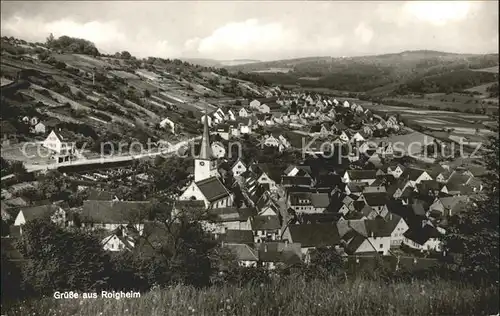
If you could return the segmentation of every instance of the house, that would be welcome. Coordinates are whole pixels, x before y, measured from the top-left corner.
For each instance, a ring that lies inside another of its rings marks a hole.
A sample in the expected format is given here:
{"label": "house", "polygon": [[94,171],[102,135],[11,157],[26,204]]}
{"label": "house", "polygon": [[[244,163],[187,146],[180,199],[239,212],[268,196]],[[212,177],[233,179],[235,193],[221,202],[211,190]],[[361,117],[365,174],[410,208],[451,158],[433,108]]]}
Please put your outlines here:
{"label": "house", "polygon": [[57,224],[64,226],[70,225],[72,223],[67,222],[67,216],[66,211],[57,205],[52,204],[43,205],[30,207],[25,207],[20,209],[14,221],[14,226],[20,226],[24,225],[28,222],[37,219],[46,219],[51,221]]}
{"label": "house", "polygon": [[312,172],[310,166],[306,166],[298,165],[300,166],[295,165],[291,165],[287,167],[284,172],[284,175],[291,177],[301,176],[305,176],[310,177]]}
{"label": "house", "polygon": [[369,218],[374,218],[378,216],[385,218],[388,212],[387,205],[389,199],[385,192],[377,192],[373,193],[364,193],[362,194],[366,204],[370,207],[372,211],[369,215],[365,215]]}
{"label": "house", "polygon": [[243,230],[239,229],[228,229],[225,233],[218,236],[218,240],[225,244],[227,243],[238,244],[244,244],[252,246],[254,245],[254,238],[252,230],[248,229]]}
{"label": "house", "polygon": [[167,128],[171,133],[175,134],[175,124],[171,119],[167,118],[164,118],[159,124],[160,128],[166,129]]}
{"label": "house", "polygon": [[246,267],[257,267],[258,261],[259,261],[258,254],[257,250],[251,246],[246,244],[236,243],[230,243],[224,242],[222,247],[229,249],[235,256],[238,262],[239,266]]}
{"label": "house", "polygon": [[261,216],[257,216],[251,217],[248,220],[250,224],[251,228],[254,233],[254,241],[257,243],[268,241],[274,241],[280,239],[280,234],[281,224],[278,216],[266,215]]}
{"label": "house", "polygon": [[340,236],[336,223],[313,223],[309,224],[292,224],[287,227],[282,237],[290,242],[300,244],[301,248],[301,253],[306,256],[310,253],[311,250],[324,247],[336,247],[340,246]]}
{"label": "house", "polygon": [[58,132],[52,130],[45,140],[42,142],[42,146],[50,150],[55,153],[54,158],[58,160],[58,162],[69,161],[74,156],[75,152],[75,142],[68,141],[71,136],[59,130]]}
{"label": "house", "polygon": [[246,108],[242,107],[239,111],[238,113],[239,117],[246,118],[250,116],[251,114]]}
{"label": "house", "polygon": [[101,242],[102,247],[105,251],[109,251],[116,252],[125,250],[132,251],[136,243],[134,237],[129,235],[121,233],[123,231],[119,228],[110,235],[105,237]]}
{"label": "house", "polygon": [[355,182],[356,183],[366,183],[369,185],[375,181],[376,179],[376,170],[347,170],[342,177],[342,181],[345,183]]}
{"label": "house", "polygon": [[337,225],[340,236],[343,242],[345,252],[350,255],[359,254],[379,254],[386,255],[390,252],[392,228],[386,223],[384,219],[378,217],[371,220],[351,220],[339,221]]}
{"label": "house", "polygon": [[387,217],[387,222],[388,228],[391,232],[390,241],[390,248],[396,248],[400,247],[404,240],[404,234],[409,228],[409,227],[405,220],[400,216],[396,214],[390,213]]}
{"label": "house", "polygon": [[31,129],[33,133],[38,134],[45,134],[46,132],[46,126],[41,122],[39,122]]}
{"label": "house", "polygon": [[233,174],[233,176],[237,177],[242,175],[243,173],[247,171],[247,167],[246,166],[240,158],[238,158],[231,168],[231,170]]}
{"label": "house", "polygon": [[220,181],[217,177],[211,177],[200,181],[196,181],[192,182],[182,194],[179,198],[181,200],[200,200],[204,202],[206,209],[211,208],[217,208],[228,207],[233,205],[233,196],[225,187]]}
{"label": "house", "polygon": [[226,150],[221,142],[216,141],[212,143],[211,147],[212,153],[215,158],[222,158],[226,156]]}
{"label": "house", "polygon": [[227,119],[231,121],[235,121],[236,119],[235,111],[234,113],[233,110],[229,109],[227,112],[227,116],[226,114]]}
{"label": "house", "polygon": [[200,221],[205,231],[207,231],[217,236],[222,234],[226,234],[228,230],[251,230],[250,224],[248,220],[252,216],[257,215],[255,208],[243,209],[239,209],[235,207],[224,207],[220,208],[213,208],[206,211],[206,218]]}
{"label": "house", "polygon": [[258,165],[253,165],[252,164],[251,169],[255,176],[257,183],[262,184],[266,184],[268,185],[270,190],[272,191],[276,191],[277,187],[276,183],[280,180],[280,175],[275,171],[273,166],[270,166],[266,164],[256,164]]}
{"label": "house", "polygon": [[345,108],[349,108],[350,106],[350,105],[348,101],[344,101],[343,103],[343,107]]}
{"label": "house", "polygon": [[391,175],[395,178],[398,179],[403,173],[405,169],[404,165],[398,164],[394,166],[388,166],[386,170],[386,173]]}
{"label": "house", "polygon": [[348,143],[350,139],[346,132],[347,131],[342,131],[340,135],[338,137],[342,142],[347,143]]}
{"label": "house", "polygon": [[391,143],[380,142],[377,149],[376,150],[377,153],[383,157],[391,157],[394,155],[394,151],[393,147]]}
{"label": "house", "polygon": [[286,265],[288,266],[301,263],[302,259],[302,255],[300,249],[300,245],[295,243],[283,242],[265,242],[257,245],[259,261],[259,266],[263,267],[269,270],[273,270],[280,265]]}
{"label": "house", "polygon": [[351,137],[349,141],[352,143],[360,143],[365,141],[365,138],[358,132],[357,132],[352,136]]}
{"label": "house", "polygon": [[259,112],[262,113],[270,113],[270,109],[271,110],[269,106],[265,104],[261,104],[258,109]]}
{"label": "house", "polygon": [[249,107],[252,109],[254,109],[258,110],[261,104],[258,100],[254,100],[249,103]]}
{"label": "house", "polygon": [[455,215],[465,209],[466,209],[467,205],[470,200],[467,196],[452,196],[450,197],[437,197],[434,201],[429,207],[428,216],[436,218],[441,218]]}
{"label": "house", "polygon": [[362,129],[363,134],[369,137],[371,137],[373,135],[373,131],[372,127],[368,125],[364,125]]}
{"label": "house", "polygon": [[407,180],[410,181],[411,185],[414,186],[422,181],[426,181],[433,180],[433,179],[426,171],[422,169],[412,168],[406,168],[402,175],[401,176],[402,178]]}
{"label": "house", "polygon": [[82,227],[93,229],[103,229],[109,231],[114,231],[119,228],[125,232],[132,230],[141,235],[145,224],[139,222],[139,219],[147,214],[151,205],[150,202],[144,201],[101,201],[89,200],[84,201],[81,216]]}
{"label": "house", "polygon": [[443,233],[443,232],[429,223],[425,223],[421,226],[411,226],[404,234],[403,244],[413,249],[424,251],[441,251],[441,247],[442,243],[440,239]]}

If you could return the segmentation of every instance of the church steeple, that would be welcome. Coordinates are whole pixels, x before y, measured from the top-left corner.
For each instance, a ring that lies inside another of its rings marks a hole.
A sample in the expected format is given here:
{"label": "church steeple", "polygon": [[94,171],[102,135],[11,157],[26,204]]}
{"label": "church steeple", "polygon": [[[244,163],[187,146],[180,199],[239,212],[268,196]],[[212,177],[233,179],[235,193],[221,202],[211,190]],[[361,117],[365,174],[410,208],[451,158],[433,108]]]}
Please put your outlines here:
{"label": "church steeple", "polygon": [[208,111],[206,106],[205,108],[205,116],[204,125],[201,143],[199,156],[195,160],[195,175],[194,173],[195,182],[201,181],[213,177],[220,177],[217,167],[217,162],[212,155],[208,122]]}
{"label": "church steeple", "polygon": [[211,149],[210,145],[208,119],[208,110],[206,105],[205,107],[205,113],[204,126],[200,150],[200,154],[199,159],[203,159],[208,160],[212,157]]}

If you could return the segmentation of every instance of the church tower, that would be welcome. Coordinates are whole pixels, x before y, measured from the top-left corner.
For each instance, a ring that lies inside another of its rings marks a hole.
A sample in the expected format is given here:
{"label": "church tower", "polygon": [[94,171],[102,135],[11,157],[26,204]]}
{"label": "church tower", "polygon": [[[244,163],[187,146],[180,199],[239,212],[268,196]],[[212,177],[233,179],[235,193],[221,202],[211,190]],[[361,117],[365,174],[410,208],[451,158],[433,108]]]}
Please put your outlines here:
{"label": "church tower", "polygon": [[[204,126],[199,155],[195,160],[194,173],[194,178],[195,182],[201,181],[207,179],[211,177],[219,177],[219,173],[217,169],[217,162],[212,155],[211,147],[210,142],[209,135],[208,119],[206,119],[204,121]],[[205,107],[205,112],[206,118],[208,117],[208,111]]]}

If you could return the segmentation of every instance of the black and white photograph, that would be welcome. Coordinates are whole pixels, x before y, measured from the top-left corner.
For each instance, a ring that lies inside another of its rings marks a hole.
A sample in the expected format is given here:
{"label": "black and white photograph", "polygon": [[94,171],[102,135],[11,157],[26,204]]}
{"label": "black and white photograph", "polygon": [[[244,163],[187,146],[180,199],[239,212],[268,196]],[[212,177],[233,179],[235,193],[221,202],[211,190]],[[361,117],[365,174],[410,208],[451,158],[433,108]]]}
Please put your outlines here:
{"label": "black and white photograph", "polygon": [[1,316],[392,316],[500,316],[499,291],[499,1],[229,1],[0,1],[1,268]]}

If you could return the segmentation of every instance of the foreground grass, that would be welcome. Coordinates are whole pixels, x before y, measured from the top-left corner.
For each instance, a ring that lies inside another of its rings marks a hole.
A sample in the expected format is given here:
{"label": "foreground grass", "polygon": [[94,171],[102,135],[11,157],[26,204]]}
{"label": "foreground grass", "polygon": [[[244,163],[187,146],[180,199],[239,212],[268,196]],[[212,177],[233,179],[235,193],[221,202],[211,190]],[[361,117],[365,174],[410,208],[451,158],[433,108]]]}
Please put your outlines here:
{"label": "foreground grass", "polygon": [[26,302],[8,311],[1,312],[7,315],[80,315],[84,316],[149,315],[155,316],[164,315],[321,315],[329,316],[334,315],[385,315],[489,315],[498,313],[498,288],[477,288],[465,284],[443,281],[419,281],[387,284],[375,281],[359,280],[336,284],[333,280],[320,280],[307,283],[301,280],[285,280],[266,285],[250,285],[242,287],[227,286],[202,289],[179,285],[165,289],[156,289],[135,299],[76,299],[58,300],[47,298],[37,301]]}

